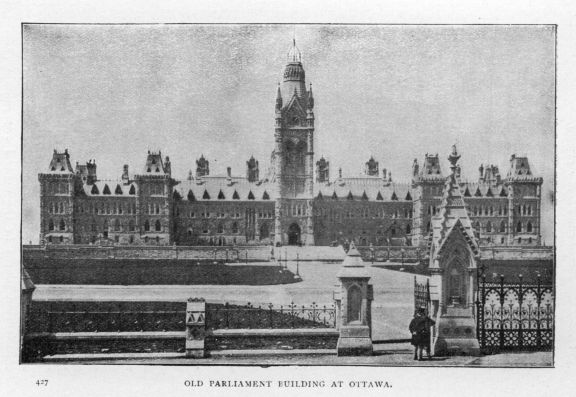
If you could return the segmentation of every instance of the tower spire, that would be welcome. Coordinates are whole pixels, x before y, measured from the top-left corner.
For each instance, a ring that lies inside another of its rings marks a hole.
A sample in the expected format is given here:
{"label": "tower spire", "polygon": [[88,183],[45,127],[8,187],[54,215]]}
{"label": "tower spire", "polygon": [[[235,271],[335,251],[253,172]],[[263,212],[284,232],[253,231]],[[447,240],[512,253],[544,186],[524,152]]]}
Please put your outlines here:
{"label": "tower spire", "polygon": [[276,109],[279,110],[281,109],[283,104],[281,92],[280,83],[278,83],[277,93],[276,102]]}

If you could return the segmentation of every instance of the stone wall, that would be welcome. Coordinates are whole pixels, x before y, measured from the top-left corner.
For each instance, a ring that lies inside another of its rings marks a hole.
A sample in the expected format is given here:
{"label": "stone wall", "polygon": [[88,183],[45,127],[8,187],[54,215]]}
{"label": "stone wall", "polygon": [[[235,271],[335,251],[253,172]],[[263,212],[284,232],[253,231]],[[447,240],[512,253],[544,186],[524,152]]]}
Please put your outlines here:
{"label": "stone wall", "polygon": [[59,245],[35,246],[24,245],[23,250],[23,258],[68,259],[165,259],[204,260],[213,260],[235,262],[253,262],[270,261],[270,246],[246,246],[224,247],[202,246],[187,247],[181,246],[108,246],[86,245]]}

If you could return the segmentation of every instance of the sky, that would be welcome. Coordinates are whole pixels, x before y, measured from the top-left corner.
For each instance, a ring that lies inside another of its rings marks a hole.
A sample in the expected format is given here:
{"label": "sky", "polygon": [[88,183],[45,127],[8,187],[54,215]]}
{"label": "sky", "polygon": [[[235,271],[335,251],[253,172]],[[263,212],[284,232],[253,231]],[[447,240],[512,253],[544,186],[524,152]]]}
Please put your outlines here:
{"label": "sky", "polygon": [[230,165],[234,175],[245,175],[245,163],[251,155],[260,161],[261,173],[267,168],[274,143],[274,111],[276,92],[294,36],[301,53],[307,81],[313,84],[315,103],[315,157],[325,156],[330,162],[332,178],[341,166],[344,177],[358,175],[371,155],[399,182],[409,182],[414,157],[421,163],[426,153],[439,153],[445,174],[452,144],[457,144],[464,179],[477,180],[480,163],[498,165],[504,177],[512,154],[528,156],[533,173],[544,178],[542,198],[542,233],[545,243],[552,244],[554,236],[555,72],[555,30],[552,26],[284,25],[23,25],[23,241],[39,242],[39,173],[48,170],[53,150],[69,150],[73,164],[95,158],[100,179],[120,179],[123,164],[128,164],[131,173],[142,172],[148,150],[160,151],[171,158],[173,178],[184,179],[202,153],[210,162],[211,174],[224,174]]}

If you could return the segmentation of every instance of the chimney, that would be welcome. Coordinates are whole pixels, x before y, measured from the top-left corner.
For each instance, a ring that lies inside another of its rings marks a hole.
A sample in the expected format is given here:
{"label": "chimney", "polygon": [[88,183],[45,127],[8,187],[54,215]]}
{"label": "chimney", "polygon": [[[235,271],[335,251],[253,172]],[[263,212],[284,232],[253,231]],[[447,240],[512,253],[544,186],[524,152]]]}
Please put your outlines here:
{"label": "chimney", "polygon": [[123,171],[122,178],[123,184],[125,185],[129,184],[129,167],[126,163],[123,167]]}

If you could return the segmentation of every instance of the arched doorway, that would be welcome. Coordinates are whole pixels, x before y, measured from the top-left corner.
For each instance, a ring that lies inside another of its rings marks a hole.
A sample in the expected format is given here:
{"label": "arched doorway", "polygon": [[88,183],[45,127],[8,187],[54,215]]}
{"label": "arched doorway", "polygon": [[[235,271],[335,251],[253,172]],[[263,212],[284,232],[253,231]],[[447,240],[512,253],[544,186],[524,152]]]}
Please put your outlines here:
{"label": "arched doorway", "polygon": [[289,227],[288,232],[288,244],[291,245],[299,245],[300,243],[300,239],[301,231],[299,226],[295,223],[294,223]]}

